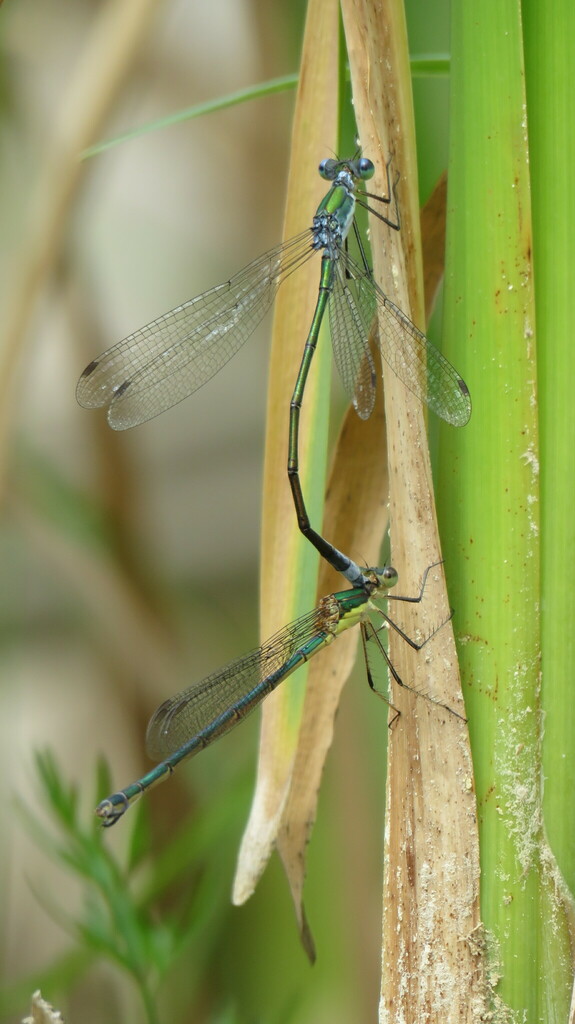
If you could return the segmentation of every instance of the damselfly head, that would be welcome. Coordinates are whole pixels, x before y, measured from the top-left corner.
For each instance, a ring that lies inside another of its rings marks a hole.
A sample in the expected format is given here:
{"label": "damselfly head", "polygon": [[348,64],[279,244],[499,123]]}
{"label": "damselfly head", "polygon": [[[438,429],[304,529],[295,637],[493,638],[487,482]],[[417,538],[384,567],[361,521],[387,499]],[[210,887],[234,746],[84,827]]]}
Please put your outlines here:
{"label": "damselfly head", "polygon": [[323,160],[319,166],[319,170],[320,176],[326,180],[333,181],[337,178],[340,173],[345,172],[351,174],[353,178],[365,181],[373,177],[375,170],[373,162],[367,158],[363,157],[357,159],[345,160],[337,160],[330,158]]}
{"label": "damselfly head", "polygon": [[396,585],[398,578],[398,574],[394,567],[389,565],[381,568],[374,567],[366,570],[365,574],[372,584],[374,590],[383,587],[389,589]]}

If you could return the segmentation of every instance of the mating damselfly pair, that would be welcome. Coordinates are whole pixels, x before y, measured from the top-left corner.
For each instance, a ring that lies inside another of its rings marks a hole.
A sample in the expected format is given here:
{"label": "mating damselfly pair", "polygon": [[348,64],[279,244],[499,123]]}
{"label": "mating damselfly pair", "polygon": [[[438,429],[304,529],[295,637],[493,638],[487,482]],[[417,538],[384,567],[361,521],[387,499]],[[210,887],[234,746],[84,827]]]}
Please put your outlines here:
{"label": "mating damselfly pair", "polygon": [[[357,203],[395,229],[400,225],[372,208],[366,199],[391,203],[395,193],[388,176],[388,193],[384,198],[357,189],[374,175],[374,164],[364,156],[348,160],[323,160],[318,171],[332,185],[319,205],[310,228],[255,260],[230,280],[175,308],[106,351],[86,367],[77,386],[78,402],[88,408],[108,406],[108,423],[115,429],[126,429],[155,417],[196,391],[220,370],[250,336],[271,305],[280,283],[318,251],[322,252],[318,296],[290,406],[288,473],[300,529],[324,558],[352,584],[352,589],[326,598],[314,611],[286,627],[267,644],[162,705],[153,717],[148,730],[148,752],[162,764],[136,783],[105,801],[97,809],[106,824],[113,824],[142,791],[169,774],[175,765],[222,734],[309,657],[359,621],[365,641],[366,615],[373,610],[372,595],[396,575],[394,570],[364,570],[315,531],[309,521],[299,479],[299,419],[306,383],[321,326],[327,308],[335,360],[345,389],[361,419],[369,418],[375,402],[376,371],[368,340],[377,316],[379,323],[379,345],[382,356],[405,385],[449,424],[465,425],[472,411],[468,388],[455,369],[375,283],[354,217]],[[352,257],[347,243],[352,231],[360,256]]]}

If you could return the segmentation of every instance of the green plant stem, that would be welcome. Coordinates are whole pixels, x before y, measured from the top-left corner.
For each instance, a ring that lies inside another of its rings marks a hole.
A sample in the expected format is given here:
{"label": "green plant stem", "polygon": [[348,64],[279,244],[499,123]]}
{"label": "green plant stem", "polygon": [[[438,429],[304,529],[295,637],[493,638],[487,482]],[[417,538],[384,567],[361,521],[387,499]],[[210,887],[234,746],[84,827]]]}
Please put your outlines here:
{"label": "green plant stem", "polygon": [[[537,155],[546,139],[535,132],[527,136],[525,78],[521,13],[519,5],[490,2],[479,7],[459,2],[453,6],[451,140],[449,179],[444,351],[456,361],[471,390],[475,407],[466,432],[441,434],[440,521],[452,553],[448,570],[460,637],[460,653],[474,757],[481,839],[483,921],[496,940],[494,957],[501,979],[496,994],[522,1019],[533,1021],[566,1021],[572,980],[567,915],[557,896],[542,824],[542,722],[540,698],[541,615],[540,590],[541,543],[539,491],[539,422],[535,328],[549,301],[543,278],[537,282],[537,320],[532,263],[538,275],[539,246],[544,244],[544,214],[537,212],[538,231],[532,236],[529,167],[541,168]],[[557,398],[542,377],[541,433],[548,437],[545,417]],[[538,61],[544,39],[538,34]]]}

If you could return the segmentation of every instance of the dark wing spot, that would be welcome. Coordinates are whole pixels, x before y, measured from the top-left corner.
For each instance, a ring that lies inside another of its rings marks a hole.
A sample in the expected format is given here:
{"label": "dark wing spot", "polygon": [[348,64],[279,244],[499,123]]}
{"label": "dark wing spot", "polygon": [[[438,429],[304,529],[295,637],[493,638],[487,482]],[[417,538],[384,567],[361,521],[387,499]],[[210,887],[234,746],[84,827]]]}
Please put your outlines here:
{"label": "dark wing spot", "polygon": [[82,373],[81,376],[82,379],[90,376],[99,365],[99,360],[94,360],[88,364]]}
{"label": "dark wing spot", "polygon": [[127,390],[131,384],[131,380],[127,380],[114,389],[114,398],[122,396]]}

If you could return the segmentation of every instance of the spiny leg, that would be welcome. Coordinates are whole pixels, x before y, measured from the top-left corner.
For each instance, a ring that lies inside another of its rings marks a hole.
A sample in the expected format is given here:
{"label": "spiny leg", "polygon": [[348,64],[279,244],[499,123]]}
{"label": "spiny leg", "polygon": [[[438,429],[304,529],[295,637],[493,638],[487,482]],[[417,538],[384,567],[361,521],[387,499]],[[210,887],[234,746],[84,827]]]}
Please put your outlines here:
{"label": "spiny leg", "polygon": [[[439,565],[443,564],[443,558],[434,563],[430,564],[426,569],[423,575],[419,593],[417,596],[388,595],[388,599],[390,599],[410,603],[420,603],[422,600],[426,585],[428,576],[431,570]],[[444,621],[448,621],[452,616],[453,612],[451,612],[450,617]]]}
{"label": "spiny leg", "polygon": [[[429,695],[417,690],[402,680],[394,666],[378,634],[382,629],[387,627],[392,628],[414,651],[419,651],[453,618],[453,611],[420,642],[413,639],[392,619],[378,607],[375,611],[384,620],[377,630],[369,620],[367,624],[370,632],[370,638],[376,642],[387,663],[389,669],[396,683],[437,705],[464,722],[468,722],[466,718],[448,705]],[[441,562],[436,562],[428,567],[424,574],[419,595],[415,597],[405,597],[393,595],[386,595],[388,600],[393,599],[415,603],[421,602],[429,571]]]}
{"label": "spiny leg", "polygon": [[390,670],[395,677],[397,674],[391,663],[386,651],[381,644],[370,621],[361,623],[361,635],[367,679],[369,685],[373,693],[385,702],[395,713],[388,723],[388,728],[390,728],[401,714],[400,710],[396,707],[388,697],[376,687],[372,674],[368,655],[367,644],[369,640],[369,631],[375,637],[378,644],[384,655]]}
{"label": "spiny leg", "polygon": [[[399,231],[401,228],[398,199],[396,190],[400,177],[399,170],[396,174],[393,185],[391,184],[390,175],[390,166],[393,159],[393,153],[386,163],[387,191],[387,195],[383,196],[365,191],[356,193],[356,200],[358,204],[366,209],[392,229]],[[394,221],[375,210],[367,204],[361,201],[363,197],[390,205],[393,201],[395,208],[395,214],[396,220]]]}
{"label": "spiny leg", "polygon": [[[384,626],[383,624],[378,631],[371,622],[367,622],[361,626],[367,630],[364,639],[364,651],[366,641],[370,639],[374,640],[383,656],[394,680],[398,685],[437,706],[442,708],[466,724],[467,719],[448,705],[426,693],[418,690],[403,680],[395,668],[391,659],[380,639],[378,634]],[[414,642],[385,615],[386,623],[396,630],[400,636],[416,650],[420,650],[442,627],[445,623],[436,628],[419,646]],[[368,682],[372,690],[385,700],[395,711],[399,710],[375,687],[368,665]],[[397,717],[397,713],[389,724],[393,724]]]}

